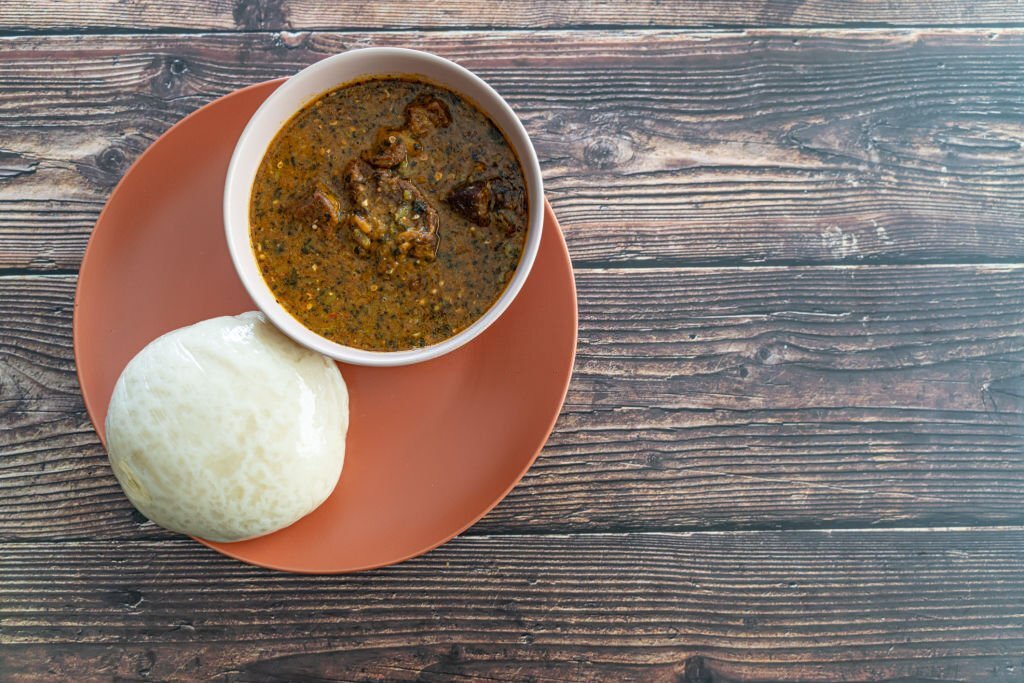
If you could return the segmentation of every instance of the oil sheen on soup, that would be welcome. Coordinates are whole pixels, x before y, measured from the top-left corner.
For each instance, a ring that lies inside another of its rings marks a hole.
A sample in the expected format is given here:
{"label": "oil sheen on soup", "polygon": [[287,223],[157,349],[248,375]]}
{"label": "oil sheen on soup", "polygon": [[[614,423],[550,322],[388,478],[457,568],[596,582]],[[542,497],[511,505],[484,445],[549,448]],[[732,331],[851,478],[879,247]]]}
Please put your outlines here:
{"label": "oil sheen on soup", "polygon": [[253,186],[250,217],[252,245],[263,276],[279,303],[307,328],[340,344],[373,351],[403,350],[434,344],[454,335],[480,318],[506,288],[522,256],[527,224],[525,181],[519,161],[501,131],[475,105],[449,90],[413,79],[383,78],[352,83],[322,95],[297,113],[276,136],[262,161]]}

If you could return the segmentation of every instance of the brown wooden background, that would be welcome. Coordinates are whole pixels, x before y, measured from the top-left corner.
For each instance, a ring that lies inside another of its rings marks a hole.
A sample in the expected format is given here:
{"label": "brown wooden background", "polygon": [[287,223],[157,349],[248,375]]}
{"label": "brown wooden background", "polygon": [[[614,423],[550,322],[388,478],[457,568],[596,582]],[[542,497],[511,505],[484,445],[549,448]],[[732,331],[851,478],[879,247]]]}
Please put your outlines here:
{"label": "brown wooden background", "polygon": [[[436,681],[1022,681],[1024,667],[1024,3],[1018,1],[658,0],[370,3],[337,1],[22,0],[0,4],[0,668],[1,680]],[[532,134],[577,269],[581,337],[574,381],[556,431],[530,474],[495,511],[459,539],[401,566],[348,577],[299,577],[250,568],[159,529],[133,511],[116,485],[81,402],[72,359],[71,319],[76,273],[90,230],[108,194],[131,161],[178,118],[237,87],[288,74],[325,55],[369,44],[433,50],[478,72],[510,100]]]}

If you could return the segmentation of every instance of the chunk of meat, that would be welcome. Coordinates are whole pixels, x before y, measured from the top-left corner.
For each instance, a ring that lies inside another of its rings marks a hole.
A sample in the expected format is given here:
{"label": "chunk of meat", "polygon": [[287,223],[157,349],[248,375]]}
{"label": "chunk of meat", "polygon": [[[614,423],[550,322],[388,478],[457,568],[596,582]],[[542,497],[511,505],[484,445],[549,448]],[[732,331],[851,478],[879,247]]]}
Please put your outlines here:
{"label": "chunk of meat", "polygon": [[425,194],[412,182],[402,178],[392,170],[373,168],[361,161],[353,161],[345,170],[344,179],[355,205],[349,221],[353,240],[370,255],[375,254],[384,272],[393,272],[393,268],[385,266],[394,259],[408,256],[428,260],[435,258],[439,241],[437,212],[430,204]]}
{"label": "chunk of meat", "polygon": [[524,218],[526,211],[526,203],[524,193],[505,178],[496,178],[491,182],[493,221],[494,225],[501,229],[508,237],[525,228]]}
{"label": "chunk of meat", "polygon": [[424,94],[415,99],[406,106],[405,113],[406,128],[416,137],[422,137],[437,128],[444,128],[451,124],[452,119],[450,111],[446,103],[432,95]]}
{"label": "chunk of meat", "polygon": [[339,197],[323,183],[318,183],[310,197],[305,201],[298,204],[292,212],[293,217],[305,226],[314,227],[324,227],[338,223],[342,219],[341,204]]}
{"label": "chunk of meat", "polygon": [[400,252],[410,254],[417,258],[425,260],[433,260],[436,256],[439,240],[436,232],[433,233],[416,230],[411,230],[400,233],[397,237]]}
{"label": "chunk of meat", "polygon": [[376,187],[385,204],[394,207],[391,215],[393,228],[398,233],[394,236],[395,242],[402,253],[410,253],[418,258],[429,260],[435,258],[439,240],[438,229],[439,221],[437,212],[430,204],[425,194],[412,182],[402,178],[391,172],[382,172],[377,174]]}
{"label": "chunk of meat", "polygon": [[482,227],[493,225],[497,226],[507,234],[512,234],[522,228],[522,222],[518,218],[524,212],[525,200],[522,192],[516,189],[513,184],[500,177],[495,177],[484,180],[468,182],[453,189],[445,200],[453,210],[475,224]]}
{"label": "chunk of meat", "polygon": [[500,210],[505,209],[517,212],[523,211],[525,207],[525,198],[522,191],[517,189],[515,185],[504,178],[497,177],[490,180],[489,182],[492,194],[492,207],[496,210]]}
{"label": "chunk of meat", "polygon": [[408,156],[408,149],[401,131],[381,129],[378,133],[373,145],[363,153],[363,159],[377,168],[394,168],[406,160]]}
{"label": "chunk of meat", "polygon": [[372,172],[371,166],[358,159],[353,159],[346,167],[343,175],[343,179],[348,189],[353,204],[358,207],[366,207],[368,203],[367,186],[367,178]]}
{"label": "chunk of meat", "polygon": [[476,181],[462,184],[454,189],[445,200],[455,211],[472,222],[480,226],[487,226],[489,222],[492,195],[490,186],[488,181]]}

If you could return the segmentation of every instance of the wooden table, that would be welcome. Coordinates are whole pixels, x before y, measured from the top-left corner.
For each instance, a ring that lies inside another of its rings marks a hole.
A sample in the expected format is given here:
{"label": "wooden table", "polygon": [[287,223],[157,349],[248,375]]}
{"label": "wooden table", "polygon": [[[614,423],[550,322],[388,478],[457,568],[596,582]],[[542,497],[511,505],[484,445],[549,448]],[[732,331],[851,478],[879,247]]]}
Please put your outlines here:
{"label": "wooden table", "polygon": [[[67,680],[378,681],[498,680],[727,681],[1024,681],[1024,2],[1010,0],[603,2],[408,3],[155,0],[19,1],[0,4],[0,667],[3,681]],[[71,318],[77,269],[94,221],[122,172],[156,137],[188,112],[241,86],[284,75],[328,54],[367,45],[409,46],[451,57],[487,78],[517,109],[538,146],[550,200],[564,227],[579,287],[580,341],[574,380],[554,435],[527,477],[500,506],[463,536],[426,556],[392,568],[346,577],[289,576],[242,565],[146,522],[122,496],[82,406],[72,358]]]}

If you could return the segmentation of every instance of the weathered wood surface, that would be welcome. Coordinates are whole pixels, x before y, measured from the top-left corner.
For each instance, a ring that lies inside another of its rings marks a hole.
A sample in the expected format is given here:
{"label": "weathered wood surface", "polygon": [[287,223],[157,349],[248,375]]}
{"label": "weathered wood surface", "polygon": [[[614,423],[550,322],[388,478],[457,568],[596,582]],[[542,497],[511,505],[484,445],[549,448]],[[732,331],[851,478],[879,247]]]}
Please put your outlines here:
{"label": "weathered wood surface", "polygon": [[[523,484],[471,533],[647,529],[1023,523],[1024,511],[1024,266],[924,266],[618,270],[579,271],[580,340],[575,374],[564,412],[547,447]],[[0,539],[167,536],[132,512],[110,472],[81,405],[73,364],[70,324],[74,279],[69,276],[0,277],[0,384],[5,398],[0,448],[6,455],[0,480]]]}
{"label": "weathered wood surface", "polygon": [[542,29],[560,28],[653,27],[875,26],[999,26],[1024,23],[1024,5],[1018,0],[902,0],[896,3],[877,0],[616,0],[526,0],[500,1],[446,0],[442,2],[405,1],[388,3],[357,0],[146,0],[128,3],[122,0],[39,0],[32,2],[10,2],[0,5],[0,32],[85,32],[96,31],[225,30],[229,31],[378,28],[391,29],[446,29],[493,28]]}
{"label": "weathered wood surface", "polygon": [[538,33],[437,32],[31,37],[0,39],[0,269],[75,270],[105,197],[133,159],[174,122],[201,105],[240,86],[284,75],[328,54],[365,45],[399,45],[429,49],[475,69],[501,91],[521,115],[536,143],[552,204],[563,223],[576,266],[922,262],[1019,262],[1024,252],[1024,30],[994,29],[977,31],[757,31],[722,33],[553,31]]}
{"label": "weathered wood surface", "polygon": [[1019,681],[1024,657],[1024,528],[996,529],[523,536],[461,538],[424,557],[393,568],[347,577],[293,577],[244,566],[187,541],[0,544],[0,667],[7,681],[61,680],[376,681],[635,681],[685,683],[721,681]]}
{"label": "weathered wood surface", "polygon": [[[1020,1],[874,2],[807,1],[412,3],[120,0],[69,2],[0,3],[0,680],[439,681],[449,680],[712,681],[1020,681],[1024,660],[1024,7]],[[89,232],[112,187],[142,150],[183,115],[238,87],[289,73],[328,54],[368,45],[417,46],[457,60],[490,80],[520,113],[532,136],[577,269],[581,338],[573,385],[553,436],[523,484],[465,536],[405,565],[349,577],[293,577],[248,567],[163,531],[134,513],[118,489],[82,405],[74,372],[70,324],[76,272]]]}

